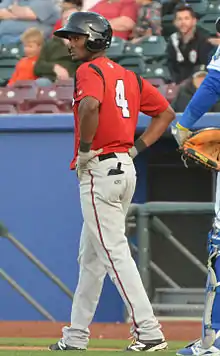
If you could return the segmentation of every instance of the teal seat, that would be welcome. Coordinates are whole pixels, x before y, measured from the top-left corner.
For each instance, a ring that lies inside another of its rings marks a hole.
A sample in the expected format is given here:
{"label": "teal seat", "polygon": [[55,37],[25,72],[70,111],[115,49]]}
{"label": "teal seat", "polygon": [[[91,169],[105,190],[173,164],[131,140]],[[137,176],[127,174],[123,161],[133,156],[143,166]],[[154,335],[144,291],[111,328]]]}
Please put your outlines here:
{"label": "teal seat", "polygon": [[176,32],[176,29],[173,22],[174,16],[169,14],[162,16],[162,34],[165,38],[169,38],[169,37],[172,33]]}
{"label": "teal seat", "polygon": [[146,65],[146,71],[144,77],[144,78],[148,79],[149,78],[160,78],[166,83],[168,83],[170,80],[170,74],[168,69],[164,64],[160,63],[156,63],[150,64],[151,63],[147,64]]}
{"label": "teal seat", "polygon": [[216,19],[216,14],[211,14],[209,13],[201,18],[198,23],[198,27],[200,27],[209,32],[209,34],[213,36],[216,35],[216,27],[215,23]]}
{"label": "teal seat", "polygon": [[192,7],[192,8],[198,17],[202,17],[203,16],[207,13],[209,5],[209,4],[208,0],[190,0],[186,2]]}
{"label": "teal seat", "polygon": [[[167,43],[164,37],[162,36],[152,36],[147,38],[146,38],[137,44],[136,45],[135,52],[140,55],[144,56],[145,60],[149,60],[149,59],[157,61],[158,60],[165,57],[166,53]],[[125,53],[126,51],[126,46],[125,48]]]}
{"label": "teal seat", "polygon": [[106,52],[108,57],[111,59],[117,58],[123,54],[126,41],[118,37],[112,37],[111,45],[110,48],[108,48]]}
{"label": "teal seat", "polygon": [[141,75],[145,74],[146,70],[146,65],[143,58],[141,56],[137,55],[126,56],[122,57],[121,57],[118,61],[119,64],[125,68],[130,70],[140,75]]}

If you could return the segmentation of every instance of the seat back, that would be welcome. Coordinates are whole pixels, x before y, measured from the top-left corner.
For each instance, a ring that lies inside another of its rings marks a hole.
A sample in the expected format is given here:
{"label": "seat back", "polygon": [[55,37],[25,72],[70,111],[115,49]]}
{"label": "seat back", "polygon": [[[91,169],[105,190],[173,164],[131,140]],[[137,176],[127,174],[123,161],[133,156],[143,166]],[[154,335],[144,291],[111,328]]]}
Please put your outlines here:
{"label": "seat back", "polygon": [[114,37],[113,35],[110,48],[107,49],[106,53],[108,57],[112,59],[117,58],[117,57],[122,55],[123,54],[126,42],[125,40],[118,37]]}
{"label": "seat back", "polygon": [[132,55],[134,56],[126,56],[119,59],[118,63],[125,68],[130,70],[140,75],[141,75],[145,74],[146,68],[146,66],[144,60],[141,56],[137,55]]}

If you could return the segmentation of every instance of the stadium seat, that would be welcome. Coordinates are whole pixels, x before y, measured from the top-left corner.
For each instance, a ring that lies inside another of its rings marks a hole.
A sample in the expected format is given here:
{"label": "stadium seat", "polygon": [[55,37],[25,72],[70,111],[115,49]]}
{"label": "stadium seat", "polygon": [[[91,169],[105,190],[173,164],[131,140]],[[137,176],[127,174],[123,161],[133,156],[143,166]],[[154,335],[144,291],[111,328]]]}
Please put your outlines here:
{"label": "stadium seat", "polygon": [[201,18],[198,22],[198,26],[204,29],[210,33],[210,35],[216,36],[216,28],[215,24],[216,18],[216,14],[213,14],[209,13]]}
{"label": "stadium seat", "polygon": [[125,40],[118,37],[114,37],[113,35],[110,48],[107,49],[106,53],[109,58],[112,59],[116,58],[122,55],[123,54],[126,41]]}
{"label": "stadium seat", "polygon": [[0,88],[0,104],[9,104],[16,105],[21,104],[24,100],[24,99],[21,92],[20,92],[18,88],[2,87],[4,88]]}
{"label": "stadium seat", "polygon": [[219,16],[220,12],[220,4],[219,0],[217,1],[213,1],[209,2],[208,9],[207,8],[206,14],[215,14],[216,18]]}
{"label": "stadium seat", "polygon": [[21,44],[16,43],[18,44],[10,44],[2,46],[0,46],[0,83],[2,86],[6,85],[12,74],[18,61],[23,55],[23,50]]}
{"label": "stadium seat", "polygon": [[29,108],[28,107],[26,101],[32,99],[32,100],[37,97],[37,93],[36,91],[29,88],[29,89],[24,90],[17,87],[3,87],[1,88],[0,89],[0,104],[3,105],[11,105],[15,106],[17,111],[24,111]]}
{"label": "stadium seat", "polygon": [[11,77],[14,71],[17,61],[16,59],[6,58],[0,58],[0,80],[1,86],[5,86],[6,85],[8,81]]}
{"label": "stadium seat", "polygon": [[15,106],[11,104],[1,104],[0,102],[0,113],[2,114],[6,113],[4,114],[17,114],[17,111]]}
{"label": "stadium seat", "polygon": [[152,64],[146,64],[146,71],[144,77],[145,78],[147,79],[152,78],[160,78],[165,81],[165,83],[171,82],[170,81],[170,74],[168,68],[161,63],[154,63]]}
{"label": "stadium seat", "polygon": [[44,107],[47,112],[72,112],[72,103],[73,91],[72,87],[65,86],[61,86],[57,87],[54,83],[53,85],[46,87],[40,87],[35,98],[30,98],[25,101],[25,110],[29,112],[36,112],[41,113]]}
{"label": "stadium seat", "polygon": [[173,23],[174,16],[169,14],[162,16],[162,35],[166,38],[164,39],[168,39],[171,34],[177,31]]}
{"label": "stadium seat", "polygon": [[136,44],[134,44],[128,41],[125,46],[124,51],[124,55],[129,56],[138,55],[142,56],[143,54],[143,48],[139,46]]}
{"label": "stadium seat", "polygon": [[168,83],[170,84],[166,84],[160,87],[160,92],[162,93],[169,103],[171,103],[175,98],[177,94],[179,89],[179,85],[178,85],[174,83]]}
{"label": "stadium seat", "polygon": [[149,36],[151,37],[146,38],[140,42],[136,45],[135,52],[144,56],[145,60],[156,61],[160,60],[161,58],[165,57],[167,45],[167,43],[164,37],[162,36]]}
{"label": "stadium seat", "polygon": [[148,78],[148,80],[154,87],[158,88],[164,85],[165,85],[165,81],[161,78]]}
{"label": "stadium seat", "polygon": [[72,101],[74,88],[71,86],[56,86],[56,88],[57,98],[59,102],[61,102],[63,103],[59,105],[60,110],[64,111],[65,112],[72,112]]}
{"label": "stadium seat", "polygon": [[60,113],[60,111],[56,104],[44,104],[41,103],[37,104],[28,110],[28,113]]}
{"label": "stadium seat", "polygon": [[128,69],[136,73],[141,75],[145,74],[146,70],[146,65],[143,58],[141,56],[137,55],[132,55],[134,56],[127,56],[123,57],[120,59],[118,61],[119,64],[127,69]]}
{"label": "stadium seat", "polygon": [[10,43],[12,44],[2,45],[0,48],[0,58],[14,58],[18,60],[24,56],[24,54],[23,45],[20,43]]}
{"label": "stadium seat", "polygon": [[66,87],[70,87],[74,88],[74,78],[69,78],[71,79],[68,79],[64,80],[66,79],[60,80],[62,79],[57,80],[54,84],[56,85],[54,86],[61,87],[59,86]]}
{"label": "stadium seat", "polygon": [[209,0],[188,0],[187,2],[192,8],[198,17],[202,17],[203,16],[207,13],[209,4],[208,1]]}

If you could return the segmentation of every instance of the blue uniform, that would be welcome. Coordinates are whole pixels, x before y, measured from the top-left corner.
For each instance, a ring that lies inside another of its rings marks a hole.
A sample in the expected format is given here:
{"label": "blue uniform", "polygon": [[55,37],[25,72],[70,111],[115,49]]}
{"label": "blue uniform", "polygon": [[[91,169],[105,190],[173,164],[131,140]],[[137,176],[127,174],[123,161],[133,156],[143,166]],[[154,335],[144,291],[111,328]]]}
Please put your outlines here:
{"label": "blue uniform", "polygon": [[[216,194],[215,213],[215,219],[212,230],[208,233],[208,250],[209,254],[208,261],[208,274],[206,286],[206,294],[203,318],[203,329],[201,340],[195,342],[185,348],[178,351],[176,355],[198,355],[198,356],[218,353],[216,354],[220,355],[220,173],[218,173],[217,178]],[[191,130],[193,126],[202,116],[204,114],[220,99],[220,45],[208,66],[209,72],[199,88],[194,95],[186,108],[179,122],[180,125]]]}

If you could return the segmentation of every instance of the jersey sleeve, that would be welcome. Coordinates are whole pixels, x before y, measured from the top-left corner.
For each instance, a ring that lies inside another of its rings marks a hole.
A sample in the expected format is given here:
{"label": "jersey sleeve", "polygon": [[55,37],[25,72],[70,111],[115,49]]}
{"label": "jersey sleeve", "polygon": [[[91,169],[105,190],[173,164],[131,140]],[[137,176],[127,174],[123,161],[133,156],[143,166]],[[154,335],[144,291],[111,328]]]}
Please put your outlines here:
{"label": "jersey sleeve", "polygon": [[76,73],[76,94],[75,101],[79,101],[88,96],[94,97],[96,99],[101,103],[102,103],[104,94],[104,81],[100,74],[98,73],[92,68],[87,65],[86,66],[82,65],[78,68],[78,69]]}
{"label": "jersey sleeve", "polygon": [[154,117],[158,115],[167,109],[169,105],[169,103],[158,90],[147,81],[142,78],[142,88],[140,106],[140,111],[145,114]]}

